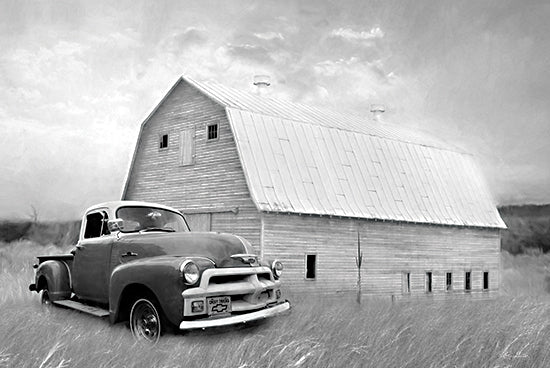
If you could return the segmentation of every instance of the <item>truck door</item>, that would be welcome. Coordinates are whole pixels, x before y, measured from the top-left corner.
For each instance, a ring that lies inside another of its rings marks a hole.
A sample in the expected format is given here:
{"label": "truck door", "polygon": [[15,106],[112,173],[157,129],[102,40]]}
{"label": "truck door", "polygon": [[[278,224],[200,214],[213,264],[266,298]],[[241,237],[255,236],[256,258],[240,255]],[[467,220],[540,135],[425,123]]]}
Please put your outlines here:
{"label": "truck door", "polygon": [[76,246],[72,275],[73,291],[79,298],[94,301],[100,303],[108,303],[108,292],[110,268],[110,259],[112,244],[115,238],[109,234],[107,225],[108,217],[106,211],[102,210],[95,210],[87,214],[84,225],[85,227],[83,237]]}

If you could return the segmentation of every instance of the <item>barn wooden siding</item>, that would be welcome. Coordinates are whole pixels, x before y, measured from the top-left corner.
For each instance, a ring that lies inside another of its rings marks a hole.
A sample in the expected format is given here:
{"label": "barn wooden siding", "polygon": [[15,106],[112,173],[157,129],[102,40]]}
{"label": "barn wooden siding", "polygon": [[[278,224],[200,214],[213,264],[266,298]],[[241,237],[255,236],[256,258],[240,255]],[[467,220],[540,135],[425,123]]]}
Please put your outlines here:
{"label": "barn wooden siding", "polygon": [[[180,81],[161,103],[150,117],[142,126],[131,169],[122,199],[149,201],[169,205],[187,214],[192,224],[192,217],[203,215],[210,223],[205,230],[235,233],[248,238],[257,248],[259,243],[260,216],[250,196],[233,137],[224,108],[207,97],[188,84]],[[189,129],[194,131],[194,163],[187,165],[181,165],[180,149],[180,133]],[[206,131],[208,124],[218,123],[218,139],[207,141]],[[168,134],[168,148],[159,149],[160,136]]]}
{"label": "barn wooden siding", "polygon": [[[425,284],[426,272],[432,272],[433,276],[431,295],[435,297],[465,294],[464,287],[465,271],[471,271],[472,291],[466,294],[492,295],[498,293],[500,273],[500,235],[498,229],[489,229],[389,222],[310,216],[266,214],[264,228],[264,253],[266,258],[276,258],[282,260],[285,266],[284,275],[285,286],[289,289],[320,292],[349,291],[355,290],[357,279],[355,260],[357,253],[357,230],[360,235],[363,255],[362,284],[364,293],[402,297],[426,295]],[[308,253],[317,255],[317,276],[315,280],[305,280],[305,257]],[[411,294],[402,293],[402,272],[411,273]],[[446,272],[452,272],[453,291],[446,292]],[[489,291],[482,291],[483,272],[489,272]]]}

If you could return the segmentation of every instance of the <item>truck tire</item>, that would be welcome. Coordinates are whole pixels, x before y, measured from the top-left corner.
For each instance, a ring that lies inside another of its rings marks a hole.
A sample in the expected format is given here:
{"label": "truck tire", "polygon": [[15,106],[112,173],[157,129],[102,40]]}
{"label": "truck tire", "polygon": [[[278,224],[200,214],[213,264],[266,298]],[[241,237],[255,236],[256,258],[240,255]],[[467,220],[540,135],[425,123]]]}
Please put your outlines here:
{"label": "truck tire", "polygon": [[160,337],[162,329],[163,328],[160,308],[158,308],[156,303],[150,298],[141,298],[136,300],[132,306],[130,314],[130,328],[135,338],[139,341],[145,341],[153,344],[157,343]]}
{"label": "truck tire", "polygon": [[51,300],[50,299],[48,290],[47,286],[41,290],[40,295],[40,301],[42,305],[47,306],[51,306],[52,304]]}

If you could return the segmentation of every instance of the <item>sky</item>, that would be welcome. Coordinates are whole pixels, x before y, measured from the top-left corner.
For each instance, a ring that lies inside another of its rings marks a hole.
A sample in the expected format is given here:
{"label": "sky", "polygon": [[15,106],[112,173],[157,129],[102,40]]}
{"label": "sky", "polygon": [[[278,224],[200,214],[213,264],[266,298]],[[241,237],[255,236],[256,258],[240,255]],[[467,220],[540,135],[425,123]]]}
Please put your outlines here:
{"label": "sky", "polygon": [[267,74],[271,79],[271,96],[369,117],[371,104],[385,105],[384,120],[428,132],[473,154],[484,174],[497,204],[550,204],[550,44],[550,2],[543,0],[475,0],[461,1],[404,0],[208,1],[146,1],[0,0],[0,219],[29,218],[35,213],[41,221],[75,219],[91,204],[120,198],[141,123],[181,74],[197,80],[211,80],[239,89],[250,90],[254,75]]}

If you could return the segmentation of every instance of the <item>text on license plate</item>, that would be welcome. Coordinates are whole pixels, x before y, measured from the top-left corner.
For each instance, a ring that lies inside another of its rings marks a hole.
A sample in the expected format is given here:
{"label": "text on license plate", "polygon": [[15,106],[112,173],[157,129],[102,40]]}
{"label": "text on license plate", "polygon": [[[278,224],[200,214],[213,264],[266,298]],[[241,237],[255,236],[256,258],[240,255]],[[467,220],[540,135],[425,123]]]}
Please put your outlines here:
{"label": "text on license plate", "polygon": [[215,297],[207,298],[207,302],[208,314],[210,315],[214,314],[229,313],[231,312],[231,298],[228,296],[223,296],[221,297]]}

